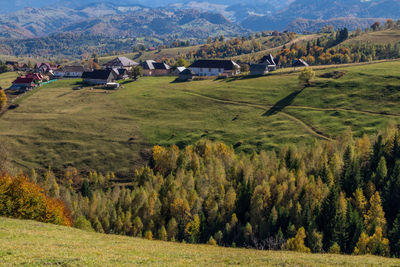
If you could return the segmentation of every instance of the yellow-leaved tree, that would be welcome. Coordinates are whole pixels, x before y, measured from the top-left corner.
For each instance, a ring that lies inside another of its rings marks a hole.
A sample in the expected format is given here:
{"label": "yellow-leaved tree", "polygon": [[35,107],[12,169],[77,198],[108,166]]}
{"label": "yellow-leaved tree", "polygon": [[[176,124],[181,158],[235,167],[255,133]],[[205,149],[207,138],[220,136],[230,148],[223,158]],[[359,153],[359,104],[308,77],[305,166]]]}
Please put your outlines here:
{"label": "yellow-leaved tree", "polygon": [[4,91],[5,90],[0,90],[0,110],[2,110],[6,107],[7,101],[7,97]]}
{"label": "yellow-leaved tree", "polygon": [[288,239],[287,241],[284,245],[284,249],[293,251],[309,253],[311,252],[309,248],[305,246],[304,241],[304,240],[306,237],[306,235],[304,227],[302,227],[298,229],[298,230],[295,237]]}
{"label": "yellow-leaved tree", "polygon": [[306,86],[310,85],[311,79],[312,81],[315,77],[315,71],[311,68],[307,67],[302,70],[301,71],[299,75],[299,79],[301,84],[308,85]]}

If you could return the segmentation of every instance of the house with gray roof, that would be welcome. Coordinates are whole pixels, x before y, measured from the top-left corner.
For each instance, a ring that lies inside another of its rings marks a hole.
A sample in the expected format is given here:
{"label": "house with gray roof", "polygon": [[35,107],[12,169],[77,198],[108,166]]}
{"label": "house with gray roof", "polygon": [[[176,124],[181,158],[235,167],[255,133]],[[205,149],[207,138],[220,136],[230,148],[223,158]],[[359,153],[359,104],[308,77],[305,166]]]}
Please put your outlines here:
{"label": "house with gray roof", "polygon": [[127,69],[131,69],[131,68],[139,65],[140,64],[126,57],[118,57],[104,64],[103,67],[105,69],[118,69],[122,68]]}
{"label": "house with gray roof", "polygon": [[228,77],[240,74],[240,67],[238,64],[231,60],[198,60],[188,67],[190,68],[189,69],[199,76],[224,76]]}
{"label": "house with gray roof", "polygon": [[142,61],[141,66],[143,70],[142,72],[143,76],[164,76],[171,75],[171,67],[167,64],[163,62],[157,62],[153,60],[147,60],[143,62]]}

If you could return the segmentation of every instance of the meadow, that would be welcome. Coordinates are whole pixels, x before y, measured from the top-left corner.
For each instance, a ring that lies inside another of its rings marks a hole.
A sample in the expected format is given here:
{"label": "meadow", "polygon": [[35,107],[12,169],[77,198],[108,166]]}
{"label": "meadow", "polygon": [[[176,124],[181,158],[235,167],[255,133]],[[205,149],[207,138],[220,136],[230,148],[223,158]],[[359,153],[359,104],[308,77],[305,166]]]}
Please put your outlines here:
{"label": "meadow", "polygon": [[307,254],[284,251],[260,251],[249,249],[226,248],[207,245],[193,245],[173,242],[153,241],[123,236],[109,235],[82,231],[77,229],[30,221],[17,220],[0,217],[0,266],[46,266],[50,265],[65,266],[157,266],[224,266],[228,265],[263,266],[400,266],[400,260],[373,256],[349,256],[330,254]]}
{"label": "meadow", "polygon": [[[400,123],[400,108],[397,103],[400,98],[399,75],[396,70],[400,67],[399,61],[372,64],[316,69],[317,77],[310,87],[301,86],[298,81],[298,71],[275,72],[263,77],[241,76],[227,79],[186,82],[175,82],[175,77],[146,77],[134,82],[128,81],[122,82],[123,87],[116,91],[92,90],[86,87],[81,90],[72,90],[80,80],[62,80],[43,86],[16,100],[20,107],[8,111],[0,118],[1,138],[7,143],[15,166],[24,170],[32,168],[49,168],[62,169],[68,166],[75,166],[83,170],[115,171],[124,174],[132,171],[133,167],[144,163],[151,147],[156,144],[165,146],[176,144],[181,147],[195,142],[202,138],[222,141],[235,147],[237,151],[249,152],[272,149],[300,143],[310,143],[315,139],[329,140],[335,138],[348,129],[352,130],[355,136],[374,135],[392,123]],[[337,78],[334,72],[341,73]]]}

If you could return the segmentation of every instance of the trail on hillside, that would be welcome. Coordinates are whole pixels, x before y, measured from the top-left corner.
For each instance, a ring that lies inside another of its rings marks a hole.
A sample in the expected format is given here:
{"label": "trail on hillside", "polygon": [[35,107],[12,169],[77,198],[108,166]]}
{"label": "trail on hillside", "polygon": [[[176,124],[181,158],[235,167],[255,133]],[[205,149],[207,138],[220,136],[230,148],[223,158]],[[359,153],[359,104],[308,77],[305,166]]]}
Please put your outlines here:
{"label": "trail on hillside", "polygon": [[[200,97],[211,100],[217,102],[234,105],[242,105],[264,110],[267,111],[266,109],[271,108],[274,106],[269,106],[257,104],[246,102],[229,100],[221,99],[203,95],[184,90],[183,92],[194,96]],[[331,138],[320,131],[316,129],[312,126],[307,124],[303,121],[299,119],[294,116],[281,111],[275,115],[281,115],[299,124],[308,132],[313,135],[322,139],[332,141],[332,139]]]}
{"label": "trail on hillside", "polygon": [[[321,108],[305,106],[295,105],[287,105],[283,106],[277,105],[267,105],[255,104],[250,102],[242,101],[236,101],[227,99],[223,99],[204,95],[192,92],[185,90],[184,92],[191,95],[200,97],[215,101],[222,103],[238,105],[244,105],[252,107],[266,110],[265,115],[275,115],[280,114],[291,120],[296,122],[302,126],[305,130],[314,135],[322,139],[328,140],[332,140],[332,138],[317,129],[313,126],[306,123],[300,119],[290,114],[286,113],[282,111],[284,108],[289,109],[299,109],[317,111],[339,111],[358,114],[383,116],[395,118],[399,118],[400,116],[399,114],[377,112],[360,110],[349,109],[345,108]],[[297,94],[302,91],[300,91],[294,93]],[[273,109],[274,112],[270,111]],[[270,112],[270,114],[267,113]]]}

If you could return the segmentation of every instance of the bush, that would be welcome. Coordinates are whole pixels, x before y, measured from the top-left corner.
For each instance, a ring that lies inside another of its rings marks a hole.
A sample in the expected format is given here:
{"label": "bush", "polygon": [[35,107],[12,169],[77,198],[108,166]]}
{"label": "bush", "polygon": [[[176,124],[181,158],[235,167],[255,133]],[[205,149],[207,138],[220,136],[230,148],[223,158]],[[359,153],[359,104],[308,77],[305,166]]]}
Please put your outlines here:
{"label": "bush", "polygon": [[145,238],[149,240],[152,240],[153,238],[152,232],[150,231],[146,231],[145,234]]}
{"label": "bush", "polygon": [[217,244],[214,238],[212,236],[208,239],[210,240],[207,242],[208,245],[217,246]]}
{"label": "bush", "polygon": [[340,254],[340,247],[336,242],[330,247],[328,252],[334,254]]}
{"label": "bush", "polygon": [[83,216],[79,216],[75,221],[74,226],[76,228],[87,231],[92,232],[94,232],[94,228],[93,230],[91,223]]}

